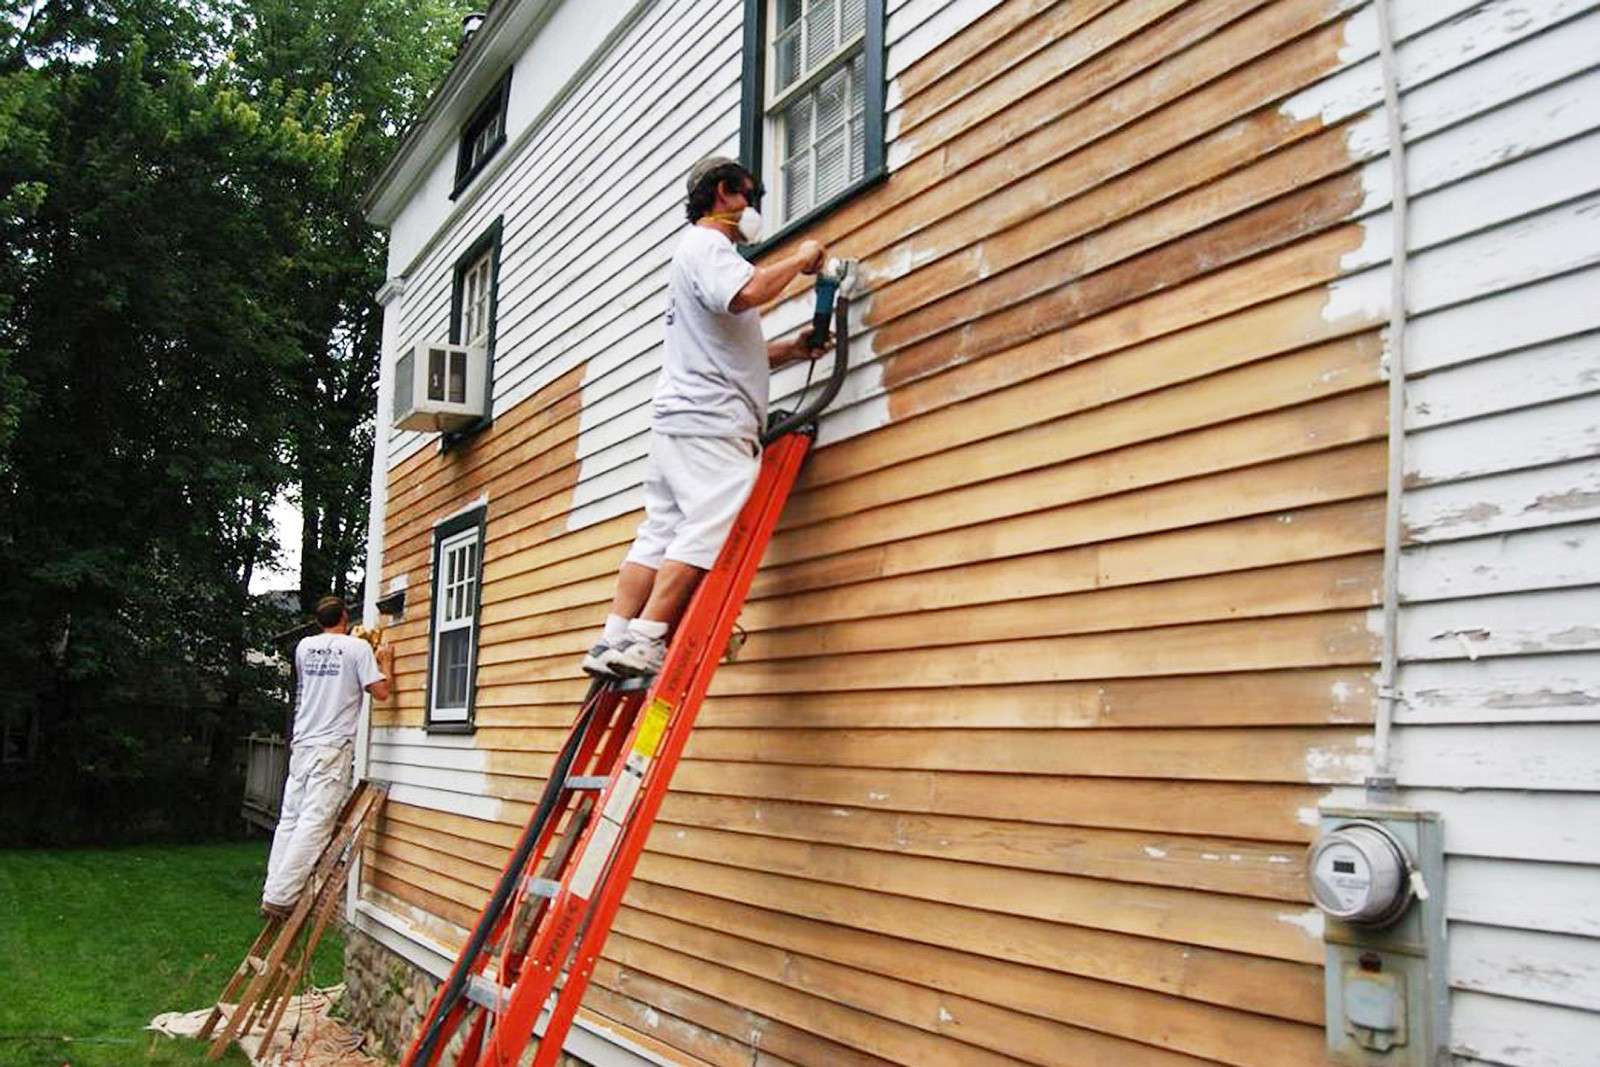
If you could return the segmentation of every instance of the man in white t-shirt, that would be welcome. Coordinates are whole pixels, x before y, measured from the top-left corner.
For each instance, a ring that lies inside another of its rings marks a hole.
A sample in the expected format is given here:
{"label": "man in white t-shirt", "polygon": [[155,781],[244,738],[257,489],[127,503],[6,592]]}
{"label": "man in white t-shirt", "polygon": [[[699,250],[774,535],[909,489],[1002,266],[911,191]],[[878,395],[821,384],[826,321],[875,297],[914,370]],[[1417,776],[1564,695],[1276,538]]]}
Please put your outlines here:
{"label": "man in white t-shirt", "polygon": [[583,669],[592,674],[639,675],[656,673],[665,657],[668,630],[677,621],[701,577],[712,565],[755,482],[760,464],[759,438],[766,421],[770,370],[793,361],[814,358],[827,348],[827,338],[812,339],[809,327],[794,339],[766,342],[757,308],[778,296],[799,273],[815,274],[822,266],[826,250],[816,240],[802,240],[790,254],[757,267],[738,254],[735,241],[755,242],[760,232],[761,184],[737,162],[720,156],[697,162],[689,174],[686,213],[692,225],[678,245],[670,266],[662,364],[654,398],[649,467],[643,484],[646,515],[620,573],[614,600],[601,638],[583,659]]}
{"label": "man in white t-shirt", "polygon": [[288,775],[270,855],[260,910],[267,916],[286,917],[292,909],[332,831],[351,784],[354,740],[363,691],[382,701],[390,696],[394,649],[386,644],[376,651],[366,640],[348,635],[349,614],[341,598],[328,596],[318,601],[314,615],[323,632],[301,640],[294,653],[300,693],[294,723]]}

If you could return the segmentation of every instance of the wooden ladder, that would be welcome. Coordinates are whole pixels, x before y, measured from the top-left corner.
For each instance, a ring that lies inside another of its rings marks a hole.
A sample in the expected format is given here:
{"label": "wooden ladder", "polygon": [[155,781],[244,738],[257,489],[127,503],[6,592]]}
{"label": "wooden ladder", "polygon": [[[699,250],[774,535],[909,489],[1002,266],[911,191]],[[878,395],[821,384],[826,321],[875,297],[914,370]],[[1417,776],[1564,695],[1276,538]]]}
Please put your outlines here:
{"label": "wooden ladder", "polygon": [[[332,836],[322,851],[304,890],[287,918],[269,917],[217,1000],[198,1038],[208,1040],[222,1020],[227,1021],[208,1048],[207,1060],[217,1061],[229,1045],[262,1024],[261,1048],[266,1048],[275,1033],[287,1006],[308,969],[322,935],[339,906],[349,872],[366,834],[387,793],[386,785],[361,781],[342,807]],[[230,1011],[225,1008],[237,997],[237,1006]]]}

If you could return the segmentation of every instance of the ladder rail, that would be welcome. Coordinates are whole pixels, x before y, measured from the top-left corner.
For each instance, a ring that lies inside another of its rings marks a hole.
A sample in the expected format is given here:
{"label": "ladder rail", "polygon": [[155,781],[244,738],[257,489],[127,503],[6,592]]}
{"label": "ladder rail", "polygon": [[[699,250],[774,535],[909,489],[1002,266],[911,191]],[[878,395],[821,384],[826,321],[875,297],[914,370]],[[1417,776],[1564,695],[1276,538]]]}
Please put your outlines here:
{"label": "ladder rail", "polygon": [[466,1009],[465,989],[471,974],[479,971],[482,952],[502,926],[501,921],[528,864],[538,861],[534,855],[542,841],[547,843],[559,800],[567,793],[564,781],[588,740],[595,715],[608,690],[598,678],[590,687],[573,728],[555,762],[535,812],[508,859],[496,887],[451,972],[435,996],[420,1033],[403,1062],[402,1067],[432,1067],[442,1049],[442,1038],[452,1031]]}
{"label": "ladder rail", "polygon": [[612,859],[593,899],[588,923],[580,936],[562,988],[531,1067],[554,1067],[561,1050],[641,854],[720,660],[717,653],[730,635],[787,498],[784,486],[791,485],[810,447],[810,435],[793,434],[782,442],[790,447],[778,457],[777,488],[758,517],[749,546],[732,575],[728,594],[722,599],[709,636],[708,651],[695,664],[664,737],[662,749],[653,761]]}
{"label": "ladder rail", "polygon": [[[288,958],[310,919],[314,920],[325,900],[338,900],[350,863],[387,796],[387,786],[362,780],[343,802],[333,832],[322,851],[288,919],[270,919],[224,991],[225,996],[238,991],[241,970],[254,971],[232,1012],[224,1016],[220,997],[199,1036],[201,1040],[211,1039],[205,1058],[218,1060],[229,1046],[277,1006],[278,998],[293,992],[284,988],[294,968]],[[261,956],[255,955],[268,937],[271,947]],[[221,1022],[221,1032],[212,1037]]]}
{"label": "ladder rail", "polygon": [[[664,792],[666,780],[655,776],[657,748],[675,718],[681,714],[704,659],[711,658],[705,673],[708,682],[737,613],[810,442],[809,435],[790,434],[768,450],[755,489],[730,532],[718,560],[693,597],[650,695],[648,709],[637,717],[628,739],[628,762],[642,756],[645,770]],[[516,1063],[532,1037],[534,1026],[577,938],[586,913],[590,913],[602,887],[600,878],[618,853],[618,843],[626,832],[639,825],[636,813],[643,782],[623,784],[630,771],[620,767],[599,799],[600,819],[591,820],[579,842],[559,893],[546,909],[507,1005],[494,1021],[479,1067]],[[571,973],[558,1001],[582,998]],[[563,1036],[548,1029],[540,1046],[559,1050]],[[660,718],[663,692],[679,698],[666,706],[664,721]],[[724,623],[720,644],[712,630]],[[618,787],[632,791],[619,797]]]}

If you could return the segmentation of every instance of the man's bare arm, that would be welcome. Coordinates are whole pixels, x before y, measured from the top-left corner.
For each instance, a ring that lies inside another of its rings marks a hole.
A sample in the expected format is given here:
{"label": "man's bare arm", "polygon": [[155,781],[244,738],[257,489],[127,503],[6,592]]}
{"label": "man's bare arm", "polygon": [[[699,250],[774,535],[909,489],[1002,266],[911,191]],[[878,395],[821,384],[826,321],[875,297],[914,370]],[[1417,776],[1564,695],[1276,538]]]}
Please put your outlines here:
{"label": "man's bare arm", "polygon": [[395,650],[391,645],[383,645],[375,652],[380,670],[384,673],[384,677],[366,686],[367,692],[377,701],[387,701],[392,694]]}
{"label": "man's bare arm", "polygon": [[833,342],[831,333],[822,338],[819,343],[812,344],[812,327],[808,325],[796,337],[771,341],[767,346],[769,365],[774,370],[789,363],[804,360],[815,360],[827,351]]}
{"label": "man's bare arm", "polygon": [[757,268],[745,285],[729,304],[728,311],[735,313],[764,304],[780,295],[798,273],[815,273],[821,269],[826,253],[824,246],[817,241],[806,239],[788,256]]}

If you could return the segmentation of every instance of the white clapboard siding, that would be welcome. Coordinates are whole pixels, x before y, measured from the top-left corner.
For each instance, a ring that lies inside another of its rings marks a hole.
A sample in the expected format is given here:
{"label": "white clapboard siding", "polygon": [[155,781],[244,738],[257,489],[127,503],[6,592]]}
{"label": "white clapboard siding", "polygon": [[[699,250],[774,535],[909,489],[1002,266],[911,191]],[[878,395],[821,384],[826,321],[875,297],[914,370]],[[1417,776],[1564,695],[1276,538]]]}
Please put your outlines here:
{"label": "white clapboard siding", "polygon": [[1455,855],[1447,861],[1449,919],[1514,930],[1530,930],[1600,938],[1600,873],[1589,865],[1500,860]]}
{"label": "white clapboard siding", "polygon": [[1451,1041],[1458,1066],[1479,1063],[1524,1067],[1593,1067],[1595,1049],[1600,1047],[1600,1013],[1549,1005],[1522,999],[1455,990],[1451,997]]}
{"label": "white clapboard siding", "polygon": [[[1600,68],[1600,17],[1590,5],[1546,3],[1482,5],[1472,13],[1486,39],[1526,14],[1540,27],[1510,46],[1457,65],[1447,76],[1401,86],[1410,197],[1404,524],[1406,543],[1400,574],[1401,701],[1396,711],[1394,766],[1408,802],[1443,814],[1447,847],[1452,1049],[1458,1062],[1553,1067],[1590,1062],[1600,1037],[1593,1012],[1600,1004],[1600,831],[1600,594],[1600,299],[1600,197]],[[1400,54],[1435,55],[1456,47],[1463,18],[1406,41]],[[1388,246],[1392,234],[1383,220],[1368,235]],[[1398,11],[1432,5],[1402,0]]]}
{"label": "white clapboard siding", "polygon": [[[573,368],[593,360],[585,386],[585,406],[628,389],[633,411],[609,433],[628,454],[596,464],[593,473],[629,468],[644,449],[648,392],[635,386],[654,375],[667,262],[682,227],[682,181],[692,161],[714,152],[735,153],[737,138],[742,5],[724,0],[716,4],[654,4],[505,168],[481,190],[468,189],[472,204],[420,263],[410,265],[402,313],[402,345],[447,332],[452,268],[461,251],[497,217],[505,216],[496,342],[495,411],[501,412]],[[887,34],[890,77],[995,4],[986,2],[891,4]],[[431,441],[431,435],[394,432],[387,457],[391,468]],[[769,331],[795,328],[802,318],[799,300],[789,316],[769,316]],[[668,90],[617,97],[608,86],[643,83]],[[599,498],[611,492],[603,487],[585,494]]]}
{"label": "white clapboard siding", "polygon": [[[1370,769],[1383,384],[1395,206],[1375,4],[1360,0],[1084,0],[890,0],[887,33],[889,181],[817,228],[858,242],[871,271],[851,325],[856,361],[819,435],[823,445],[880,430],[881,438],[821,452],[768,561],[745,660],[723,672],[642,869],[639,892],[678,900],[677,916],[627,908],[605,965],[639,983],[642,1026],[682,1010],[683,1036],[750,1041],[725,1055],[785,1062],[950,1062],[953,1047],[1041,1062],[1321,1063],[1320,921],[1286,871],[1270,893],[1229,881],[1246,858],[1289,867],[1323,800],[1352,793]],[[1394,765],[1407,802],[1443,815],[1448,856],[1452,1049],[1459,1062],[1529,1067],[1593,1062],[1600,855],[1600,221],[1600,0],[1392,0],[1407,166],[1406,479]],[[441,925],[465,923],[548,772],[572,657],[600,609],[625,532],[613,518],[638,508],[669,258],[682,230],[682,175],[702,155],[737,151],[742,2],[662,0],[630,6],[610,40],[390,275],[406,281],[385,322],[400,345],[446,332],[454,262],[497,219],[503,224],[493,410],[507,428],[454,469],[426,434],[385,433],[383,459],[404,502],[384,518],[403,573],[425,594],[425,523],[473,495],[491,498],[478,735],[445,737],[419,730],[426,649],[415,617],[402,624],[402,696],[372,730],[369,767],[404,808],[372,848],[375,878],[403,884]],[[1192,535],[1222,545],[1219,523],[1318,505],[1339,525],[1294,533],[1309,555],[1173,561],[1138,548]],[[1180,271],[1162,258],[1241,216],[1292,202],[1315,227],[1279,218],[1260,229],[1264,243]],[[1215,671],[1298,696],[1294,717],[1333,693],[1328,719],[1260,722],[1203,694]],[[962,1001],[927,958],[950,932],[984,969],[983,1004]],[[1068,308],[1053,298],[1151,266],[1174,273],[1153,290]],[[1095,983],[1037,1001],[1019,964]],[[810,313],[806,293],[766,310],[768,336],[792,332]],[[1320,495],[1312,464],[1350,470],[1358,452],[1372,467]],[[1141,722],[1181,690],[1195,721]],[[1185,347],[1248,347],[1248,361],[1193,361]],[[738,1018],[787,1028],[800,1042],[787,1053]],[[803,367],[774,378],[774,406],[802,387]],[[1060,557],[1060,590],[1027,580]],[[1044,863],[1063,826],[1082,841]],[[998,905],[968,906],[988,886],[1005,886]],[[953,714],[959,685],[981,708]],[[734,906],[759,930],[724,926]],[[1277,320],[1308,306],[1311,325]]]}

